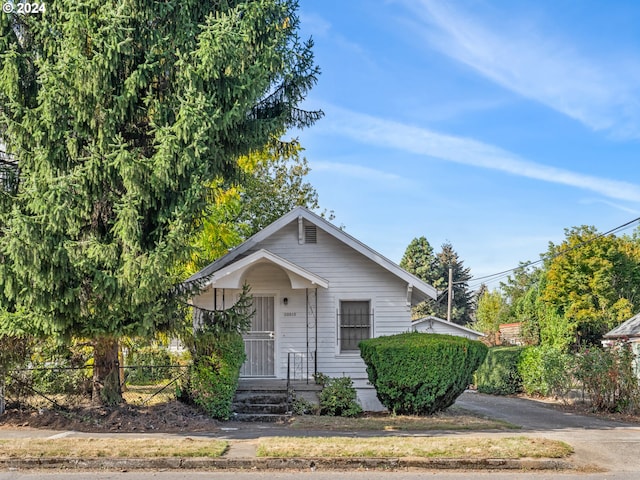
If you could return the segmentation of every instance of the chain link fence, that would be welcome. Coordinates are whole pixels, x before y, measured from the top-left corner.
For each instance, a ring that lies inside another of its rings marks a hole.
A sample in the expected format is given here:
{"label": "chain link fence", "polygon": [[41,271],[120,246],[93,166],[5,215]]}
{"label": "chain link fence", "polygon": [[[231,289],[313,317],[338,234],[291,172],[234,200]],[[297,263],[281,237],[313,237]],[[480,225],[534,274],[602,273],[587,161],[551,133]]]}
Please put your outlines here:
{"label": "chain link fence", "polygon": [[[35,366],[13,369],[0,376],[0,415],[7,409],[29,410],[47,407],[65,410],[89,401],[91,399],[93,367],[90,365],[76,367],[60,366]],[[188,365],[169,363],[165,364],[148,364],[124,365],[119,367],[121,383],[125,399],[128,392],[136,393],[135,403],[145,405],[162,393],[167,393],[172,387],[175,393],[176,383],[182,378],[188,369]]]}

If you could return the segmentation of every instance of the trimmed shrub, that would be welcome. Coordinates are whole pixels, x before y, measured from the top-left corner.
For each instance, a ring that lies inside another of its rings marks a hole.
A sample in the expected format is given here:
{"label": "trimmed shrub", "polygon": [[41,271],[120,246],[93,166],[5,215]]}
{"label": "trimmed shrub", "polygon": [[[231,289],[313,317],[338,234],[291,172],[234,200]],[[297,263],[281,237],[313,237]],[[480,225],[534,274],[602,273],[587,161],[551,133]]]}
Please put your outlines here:
{"label": "trimmed shrub", "polygon": [[485,360],[476,372],[475,377],[478,392],[482,393],[498,395],[508,395],[518,393],[522,391],[522,379],[518,370],[518,366],[521,355],[524,349],[523,347],[497,347],[489,349]]}
{"label": "trimmed shrub", "polygon": [[364,340],[359,345],[362,357],[366,363],[369,380],[376,388],[377,396],[381,403],[395,414],[431,414],[449,407],[472,381],[473,373],[486,357],[488,348],[481,342],[455,336],[412,332]]}
{"label": "trimmed shrub", "polygon": [[523,350],[518,366],[518,370],[522,379],[523,390],[530,395],[566,397],[572,385],[572,357],[558,349],[551,346],[532,346]]}
{"label": "trimmed shrub", "polygon": [[350,377],[343,377],[331,378],[320,374],[316,376],[316,380],[323,388],[319,396],[320,410],[321,415],[333,416],[354,417],[362,414],[362,409],[357,400],[357,392]]}

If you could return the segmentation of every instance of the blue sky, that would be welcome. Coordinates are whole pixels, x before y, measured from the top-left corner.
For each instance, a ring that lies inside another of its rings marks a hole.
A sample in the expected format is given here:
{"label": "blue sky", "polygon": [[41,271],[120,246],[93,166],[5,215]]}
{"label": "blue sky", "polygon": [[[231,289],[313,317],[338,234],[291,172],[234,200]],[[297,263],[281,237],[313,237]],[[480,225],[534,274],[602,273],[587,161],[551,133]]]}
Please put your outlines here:
{"label": "blue sky", "polygon": [[520,261],[538,260],[550,241],[561,242],[566,228],[590,224],[605,232],[640,215],[640,1],[556,1],[300,0],[301,37],[314,39],[316,60],[323,72],[303,107],[323,110],[326,116],[311,128],[292,134],[299,137],[312,170],[308,178],[318,191],[321,207],[335,211],[335,223],[345,225],[346,231],[397,263],[413,237],[425,236],[437,252],[444,241],[449,241],[476,278],[516,267]]}

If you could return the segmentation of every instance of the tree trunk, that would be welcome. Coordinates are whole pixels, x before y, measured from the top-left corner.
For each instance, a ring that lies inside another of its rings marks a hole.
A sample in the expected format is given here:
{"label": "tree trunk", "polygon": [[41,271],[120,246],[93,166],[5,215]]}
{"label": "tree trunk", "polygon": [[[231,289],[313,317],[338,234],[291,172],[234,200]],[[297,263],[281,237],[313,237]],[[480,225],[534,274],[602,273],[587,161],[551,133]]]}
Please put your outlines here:
{"label": "tree trunk", "polygon": [[92,403],[95,405],[107,405],[112,406],[122,403],[123,401],[120,379],[118,355],[118,340],[110,337],[100,337],[95,340],[94,346],[93,386],[92,395]]}

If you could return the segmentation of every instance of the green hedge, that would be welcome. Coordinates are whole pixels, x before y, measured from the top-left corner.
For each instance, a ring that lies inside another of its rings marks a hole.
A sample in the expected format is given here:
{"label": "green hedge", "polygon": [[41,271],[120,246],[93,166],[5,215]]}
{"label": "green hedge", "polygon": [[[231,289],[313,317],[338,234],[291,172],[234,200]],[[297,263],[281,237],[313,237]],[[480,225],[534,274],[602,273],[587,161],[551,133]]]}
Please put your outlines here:
{"label": "green hedge", "polygon": [[552,346],[533,346],[526,348],[520,358],[518,369],[522,378],[523,390],[530,395],[536,395],[549,396],[554,395],[562,397],[568,393],[572,385],[572,371],[573,357]]}
{"label": "green hedge", "polygon": [[485,362],[478,369],[475,375],[476,379],[476,385],[479,392],[489,394],[506,395],[518,393],[522,391],[522,378],[518,369],[520,358],[524,349],[523,347],[497,347],[489,349]]}
{"label": "green hedge", "polygon": [[488,350],[486,346],[480,342],[461,337],[446,335],[418,333],[405,333],[386,337],[380,337],[363,341],[359,345],[362,357],[366,363],[369,380],[376,388],[377,396],[383,405],[396,414],[431,414],[444,409],[451,405],[472,381],[473,373],[483,361]]}

